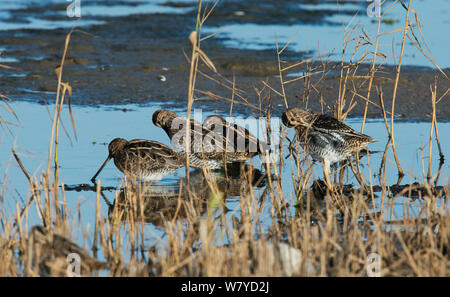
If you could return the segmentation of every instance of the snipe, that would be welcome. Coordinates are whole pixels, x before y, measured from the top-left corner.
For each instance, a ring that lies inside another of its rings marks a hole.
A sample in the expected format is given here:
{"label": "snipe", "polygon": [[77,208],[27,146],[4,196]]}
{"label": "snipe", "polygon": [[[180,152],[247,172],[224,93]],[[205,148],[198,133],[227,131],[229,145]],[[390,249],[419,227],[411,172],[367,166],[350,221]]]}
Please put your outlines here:
{"label": "snipe", "polygon": [[[212,169],[218,169],[223,167],[225,163],[243,162],[248,160],[257,154],[263,152],[263,148],[268,146],[260,141],[247,130],[237,125],[227,123],[223,117],[215,115],[207,118],[203,125],[195,120],[189,120],[188,135],[188,144],[190,164],[195,167],[204,167]],[[154,124],[164,130],[171,140],[176,151],[184,153],[186,148],[184,140],[186,137],[186,119],[169,110],[158,110],[154,112],[152,119]]]}
{"label": "snipe", "polygon": [[321,161],[324,167],[325,176],[329,185],[329,179],[330,165],[334,163],[342,161],[357,153],[370,143],[376,141],[369,136],[361,133],[353,129],[337,119],[331,116],[312,112],[312,111],[296,108],[292,108],[285,111],[282,116],[283,124],[288,127],[292,127],[296,129],[296,136],[307,152],[311,155],[313,159]]}
{"label": "snipe", "polygon": [[155,141],[136,139],[128,141],[122,138],[116,138],[109,143],[108,149],[109,153],[107,158],[96,173],[91,180],[94,184],[96,178],[101,171],[111,158],[114,158],[114,163],[118,169],[130,178],[138,178],[144,180],[159,180],[164,176],[170,174],[184,165],[184,155],[177,153],[167,146],[161,143]]}
{"label": "snipe", "polygon": [[40,276],[67,276],[68,260],[68,256],[75,254],[80,257],[79,262],[81,268],[79,272],[84,275],[88,275],[93,271],[108,269],[110,265],[108,263],[102,262],[91,256],[90,256],[88,252],[66,237],[56,234],[50,233],[47,229],[39,225],[34,227],[30,230],[29,245],[33,250],[33,256],[35,259],[31,262],[38,264],[38,271]]}
{"label": "snipe", "polygon": [[228,157],[234,161],[245,161],[252,158],[258,154],[263,156],[266,152],[270,152],[270,148],[268,144],[260,140],[247,129],[234,123],[227,122],[221,115],[211,115],[206,118],[203,124],[203,126],[217,134],[223,138],[223,145],[227,145],[225,149]]}

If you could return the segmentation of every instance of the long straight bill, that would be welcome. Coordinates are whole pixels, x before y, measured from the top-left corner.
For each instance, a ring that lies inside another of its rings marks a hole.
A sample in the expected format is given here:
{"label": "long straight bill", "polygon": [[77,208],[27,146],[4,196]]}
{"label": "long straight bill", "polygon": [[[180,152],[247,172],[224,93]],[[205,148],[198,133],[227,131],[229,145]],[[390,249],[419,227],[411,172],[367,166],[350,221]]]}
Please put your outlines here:
{"label": "long straight bill", "polygon": [[109,161],[111,158],[111,156],[108,156],[106,160],[104,162],[99,169],[91,179],[92,183],[96,184],[95,183],[95,180],[96,178],[99,174]]}

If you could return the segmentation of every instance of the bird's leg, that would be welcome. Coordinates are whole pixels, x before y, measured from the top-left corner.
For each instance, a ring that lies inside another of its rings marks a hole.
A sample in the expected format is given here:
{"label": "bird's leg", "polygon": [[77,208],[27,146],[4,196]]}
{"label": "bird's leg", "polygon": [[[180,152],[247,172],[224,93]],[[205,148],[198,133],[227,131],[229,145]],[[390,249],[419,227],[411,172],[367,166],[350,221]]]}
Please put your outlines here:
{"label": "bird's leg", "polygon": [[[337,177],[338,169],[337,171],[338,165],[337,163],[333,163],[335,164],[331,164],[330,167],[330,180],[332,180],[335,185],[337,182]],[[333,171],[331,171],[332,168]]]}
{"label": "bird's leg", "polygon": [[325,181],[328,188],[329,190],[330,188],[331,191],[332,187],[330,180],[330,165],[328,161],[324,160],[322,160],[322,164],[323,168]]}
{"label": "bird's leg", "polygon": [[101,189],[100,190],[100,194],[101,196],[104,200],[107,205],[109,210],[112,211],[112,210],[114,206],[114,204],[109,201]]}
{"label": "bird's leg", "polygon": [[342,184],[343,184],[344,175],[345,171],[345,166],[346,168],[347,164],[344,160],[342,163],[341,161],[341,166],[339,170],[339,183]]}
{"label": "bird's leg", "polygon": [[297,139],[298,135],[298,131],[296,130],[295,129],[295,134],[292,141],[288,138],[286,136],[286,138],[289,142],[289,147],[288,145],[289,154],[284,158],[286,159],[290,157],[291,155],[294,156],[296,155],[293,154],[294,146],[294,145]]}
{"label": "bird's leg", "polygon": [[291,141],[290,139],[286,137],[287,141],[288,139],[289,144],[288,148],[289,154],[284,158],[286,159],[290,157],[292,155],[294,155],[292,153],[294,140]]}

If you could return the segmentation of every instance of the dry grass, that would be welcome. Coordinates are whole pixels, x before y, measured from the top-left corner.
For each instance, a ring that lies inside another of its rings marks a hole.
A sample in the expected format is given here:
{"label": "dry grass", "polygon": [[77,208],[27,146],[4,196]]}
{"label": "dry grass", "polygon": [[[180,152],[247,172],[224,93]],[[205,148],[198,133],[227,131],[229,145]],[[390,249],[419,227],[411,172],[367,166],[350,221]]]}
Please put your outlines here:
{"label": "dry grass", "polygon": [[[14,156],[30,183],[30,193],[23,206],[17,205],[15,214],[7,213],[3,202],[0,238],[0,276],[66,275],[67,255],[74,252],[80,255],[82,263],[81,275],[98,275],[100,268],[105,275],[116,276],[367,276],[371,271],[371,258],[375,252],[380,258],[380,276],[450,276],[450,219],[447,199],[450,193],[448,186],[437,187],[438,172],[433,174],[428,165],[427,179],[416,193],[422,204],[418,217],[409,217],[406,210],[416,188],[412,184],[395,193],[386,182],[386,151],[380,166],[378,182],[381,188],[380,197],[383,207],[378,211],[374,204],[374,182],[371,176],[364,176],[361,172],[358,157],[342,170],[351,170],[361,185],[360,189],[349,189],[341,185],[335,175],[335,187],[329,190],[313,179],[311,162],[298,150],[291,159],[284,160],[282,152],[277,164],[265,164],[265,185],[252,167],[245,168],[236,175],[231,172],[219,178],[210,172],[202,172],[194,179],[191,172],[172,192],[163,194],[155,190],[156,186],[124,180],[122,190],[116,192],[113,204],[104,195],[99,181],[96,190],[94,234],[86,234],[81,226],[75,226],[76,216],[80,217],[80,208],[68,209],[64,187],[58,180],[58,128],[65,95],[70,86],[62,81],[64,56],[58,73],[58,84],[47,170],[37,177],[31,177],[14,151]],[[282,59],[282,54],[288,44],[277,50],[281,89],[277,90],[265,81],[257,93],[259,105],[253,105],[238,88],[234,77],[230,80],[218,74],[213,62],[199,47],[203,40],[200,29],[216,5],[206,7],[199,1],[196,31],[189,36],[193,46],[189,79],[188,118],[194,102],[194,93],[204,94],[236,104],[243,104],[271,120],[271,94],[282,97],[287,108],[288,102],[284,90],[285,85],[294,82],[284,80],[284,71],[306,65],[306,74],[299,78],[304,80],[306,86],[301,102],[307,107],[310,93],[319,91],[310,77],[320,74],[324,77],[330,71],[320,55],[322,69],[309,65],[310,59],[287,65]],[[363,34],[356,38],[351,37],[357,27],[350,28],[343,49],[344,53],[352,41],[356,41],[352,56],[353,61],[363,44],[374,49],[364,48],[358,62],[340,63],[340,87],[334,106],[323,106],[323,110],[331,109],[339,119],[345,119],[359,99],[363,99],[367,111],[372,86],[377,68],[376,57],[383,55],[377,51],[380,21],[375,45]],[[394,104],[392,104],[390,128],[388,122],[381,88],[377,86],[380,102],[380,113],[384,118],[387,132],[392,142],[386,145],[386,150],[394,149]],[[195,88],[199,77],[213,80],[230,92],[231,98]],[[366,61],[373,63],[363,82],[369,84],[368,94],[361,95],[356,81],[352,79],[361,63]],[[164,236],[150,247],[147,243],[149,222],[164,232]],[[36,211],[46,231],[42,233],[28,225],[33,207]],[[435,115],[434,111],[430,131],[429,162],[431,162],[433,130],[441,153]],[[91,252],[76,245],[71,239],[81,232],[85,241],[92,242]],[[400,219],[393,216],[394,203],[403,199],[405,213]],[[227,198],[239,196],[237,209],[227,210]],[[431,103],[435,112],[439,99],[434,85],[431,89]],[[286,162],[291,162],[294,172],[286,176],[279,174]],[[407,15],[404,28],[403,43],[408,34],[413,34]],[[294,190],[283,188],[282,178],[292,178]],[[69,48],[70,34],[66,38],[64,57]],[[108,204],[108,213],[102,213],[103,199]],[[400,75],[402,51],[397,72]],[[52,159],[56,170],[50,173]],[[370,51],[373,55],[372,59],[366,60]]]}

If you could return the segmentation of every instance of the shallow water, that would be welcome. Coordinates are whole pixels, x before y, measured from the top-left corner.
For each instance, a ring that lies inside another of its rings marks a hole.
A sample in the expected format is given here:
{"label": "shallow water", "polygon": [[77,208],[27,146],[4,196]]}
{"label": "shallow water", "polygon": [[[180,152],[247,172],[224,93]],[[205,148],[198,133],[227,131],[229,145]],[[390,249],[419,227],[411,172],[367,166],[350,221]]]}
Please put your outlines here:
{"label": "shallow water", "polygon": [[[290,39],[289,50],[308,53],[311,57],[319,53],[333,61],[340,60],[344,35],[344,27],[357,27],[353,36],[359,35],[364,30],[374,43],[377,30],[377,18],[368,16],[367,9],[371,2],[361,1],[322,1],[318,3],[310,3],[310,1],[299,1],[298,8],[300,13],[327,11],[327,16],[313,22],[315,24],[298,22],[290,25],[283,24],[282,15],[269,24],[242,22],[239,18],[246,15],[247,11],[256,8],[242,6],[225,25],[218,27],[205,24],[204,33],[210,33],[222,30],[216,37],[225,38],[224,45],[242,49],[275,49],[277,40],[281,48]],[[2,0],[0,4],[0,30],[35,29],[43,29],[47,30],[60,28],[85,27],[104,24],[110,22],[112,17],[121,17],[136,14],[195,14],[196,6],[194,0],[161,0],[89,1],[81,1],[81,18],[67,18],[66,7],[71,3],[58,0],[29,1],[25,0]],[[412,7],[418,13],[426,43],[421,39],[420,33],[416,30],[420,45],[427,55],[433,58],[441,68],[450,67],[450,58],[447,50],[450,45],[449,39],[444,37],[450,28],[448,16],[450,12],[450,2],[446,0],[433,0],[433,2],[422,0],[413,0]],[[387,60],[380,59],[380,62],[392,65],[398,62],[401,46],[402,32],[382,36],[379,43],[379,51],[387,55]],[[383,17],[381,32],[385,33],[403,27],[405,11],[400,4],[395,4]],[[402,65],[408,65],[434,67],[432,63],[418,51],[411,42],[407,40]],[[23,9],[36,9],[50,5],[58,5],[47,10],[36,12],[22,12]],[[386,1],[380,9],[383,14],[393,1]],[[349,51],[344,59],[348,62],[352,53]],[[416,18],[411,14],[414,24]],[[356,55],[361,58],[362,51]],[[432,50],[428,52],[427,46]],[[178,6],[173,4],[184,4]]]}
{"label": "shallow water", "polygon": [[[77,135],[77,141],[74,137],[67,108],[63,109],[63,122],[71,139],[67,138],[61,126],[58,153],[60,165],[60,181],[67,185],[90,184],[90,179],[107,156],[107,145],[115,136],[130,139],[138,138],[155,140],[170,146],[170,141],[163,130],[153,125],[151,117],[153,113],[161,105],[154,104],[150,105],[127,105],[91,107],[73,106]],[[49,113],[53,113],[54,105],[43,105],[27,102],[13,102],[11,105],[20,121],[17,127],[10,125],[12,134],[3,128],[0,149],[2,174],[7,174],[6,186],[7,190],[3,200],[14,211],[16,202],[23,203],[29,189],[28,182],[15,161],[11,156],[11,149],[15,149],[28,172],[37,175],[46,168],[51,126],[51,119]],[[428,156],[428,143],[430,122],[398,122],[395,126],[396,143],[401,162],[406,174],[401,184],[408,184],[417,181],[421,183],[426,179]],[[365,132],[379,141],[370,145],[370,151],[381,151],[370,155],[370,167],[365,156],[361,161],[366,179],[371,177],[373,185],[379,185],[378,178],[373,176],[379,169],[384,149],[388,139],[383,120],[369,120],[366,124]],[[66,191],[70,209],[75,209],[79,198],[89,210],[83,211],[84,217],[94,221],[95,192],[84,192]],[[290,174],[294,172],[292,158],[285,160],[282,174],[283,190],[290,205],[295,205],[294,190]],[[111,161],[98,176],[104,186],[119,187],[123,176]],[[390,149],[387,155],[386,180],[388,185],[397,183],[397,171],[392,153]],[[172,189],[185,174],[185,169],[183,168],[156,183]],[[450,127],[450,123],[438,123],[442,148],[446,154],[450,143],[447,131]],[[440,186],[449,183],[449,171],[448,164],[443,165],[439,182]],[[432,174],[437,172],[439,160],[438,149],[433,142]],[[346,122],[356,129],[360,129],[361,119],[350,119]],[[321,166],[314,165],[315,178],[323,178]],[[239,206],[238,197],[231,197],[229,209]],[[358,186],[351,172],[346,175],[346,182]],[[258,158],[252,161],[254,167],[264,171]],[[403,200],[397,200],[399,206],[398,213],[402,217]],[[2,115],[12,122],[16,120],[2,110]],[[293,131],[289,131],[289,138],[293,137]],[[210,114],[204,112],[203,119]],[[110,199],[115,195],[109,193]],[[422,165],[422,157],[426,164]],[[258,131],[252,131],[256,136]],[[102,209],[107,214],[107,208]],[[287,141],[284,145],[286,151]]]}
{"label": "shallow water", "polygon": [[[328,10],[336,12],[333,16],[325,17],[322,24],[295,24],[291,25],[275,24],[257,24],[253,23],[231,24],[221,27],[206,27],[207,33],[224,30],[216,36],[226,38],[224,44],[228,47],[254,49],[275,49],[277,41],[280,49],[290,40],[288,49],[293,51],[308,52],[310,56],[322,55],[332,61],[341,61],[342,47],[344,39],[344,27],[348,26],[347,32],[351,31],[352,27],[357,26],[353,37],[357,37],[364,30],[374,44],[378,24],[377,17],[368,17],[367,8],[370,3],[363,1],[348,1],[343,3],[335,1],[322,1],[314,4],[298,4],[305,12],[312,11]],[[442,68],[450,67],[450,58],[448,54],[449,40],[442,37],[450,28],[450,22],[448,18],[450,11],[450,2],[445,0],[427,1],[417,1],[412,1],[412,6],[418,13],[426,43],[431,48],[432,56],[437,64]],[[377,59],[381,62],[391,65],[398,63],[402,39],[402,32],[393,33],[380,38],[378,51],[387,55],[387,60]],[[382,19],[388,23],[382,23],[380,33],[384,33],[399,29],[404,25],[405,10],[398,4],[389,9]],[[405,47],[405,53],[403,57],[403,65],[410,65],[434,67],[432,63],[420,53],[412,43],[407,40]],[[349,63],[353,50],[353,46],[349,46],[344,60]],[[420,37],[420,33],[416,30],[422,48],[428,56],[432,57]],[[392,2],[387,0],[382,6],[382,15]],[[361,50],[352,61],[356,61],[363,55]],[[352,12],[342,14],[343,10]],[[412,13],[411,18],[415,19]],[[369,56],[369,60],[373,59]]]}
{"label": "shallow water", "polygon": [[[169,139],[163,131],[152,124],[152,113],[168,102],[154,102],[145,105],[73,106],[77,135],[75,139],[66,105],[63,110],[63,121],[70,140],[61,126],[59,150],[60,181],[70,188],[90,183],[90,179],[107,156],[107,145],[114,137],[153,139],[170,146]],[[21,208],[30,195],[30,185],[11,154],[13,147],[29,173],[38,176],[46,168],[52,116],[55,107],[24,101],[10,103],[18,117],[19,122],[0,107],[0,115],[12,123],[9,132],[6,128],[0,129],[0,174],[4,177],[3,190],[0,200],[0,205],[5,206],[6,216],[0,221],[12,219],[16,213],[16,202]],[[116,17],[139,13],[158,13],[177,14],[188,13],[193,8],[162,6],[169,1],[131,1],[140,3],[127,5],[125,1],[116,2],[82,1],[84,18],[80,20],[64,19],[65,10],[61,10],[15,19],[11,18],[17,9],[61,2],[57,0],[33,1],[0,1],[0,30],[72,28],[75,24],[80,27],[110,22],[109,17]],[[321,52],[328,51],[340,52],[335,46],[342,43],[342,27],[339,22],[349,23],[351,17],[339,14],[325,19],[335,25],[325,24],[265,25],[248,23],[237,25],[231,23],[219,37],[227,37],[224,42],[226,46],[243,48],[260,49],[275,48],[275,35],[281,45],[298,31],[289,48],[297,51],[308,51],[314,56],[320,43]],[[406,175],[401,184],[426,181],[430,122],[401,122],[395,124],[396,145]],[[448,3],[438,0],[436,6],[426,5],[424,1],[413,1],[423,15],[424,33],[438,63],[442,66],[450,66],[450,60],[445,50],[448,46],[449,38],[442,38],[441,31],[432,28],[450,28],[450,23],[445,19]],[[75,224],[79,222],[86,234],[94,233],[96,193],[91,191],[66,190],[66,200]],[[379,185],[378,177],[373,176],[378,173],[382,155],[388,140],[384,122],[380,120],[368,120],[364,132],[379,141],[369,146],[371,151],[381,151],[370,155],[370,164],[365,156],[361,162],[364,176],[371,179],[373,185]],[[179,180],[185,176],[186,169],[182,168],[149,187],[150,200],[161,194],[167,195],[179,193]],[[395,200],[392,215],[387,220],[418,216],[423,201],[400,197]],[[282,172],[282,185],[286,200],[289,204],[289,215],[296,216],[294,187],[291,176],[294,171],[292,158],[284,161]],[[110,162],[98,177],[105,186],[119,189],[123,181],[122,173]],[[369,35],[373,35],[376,25],[364,13],[365,3],[344,4],[345,9],[360,11],[352,23],[360,21]],[[150,246],[165,236],[157,220],[148,220],[145,230],[145,242]],[[397,183],[397,171],[392,152],[389,148],[387,156],[386,183],[390,185]],[[239,216],[240,198],[234,191],[229,191],[226,200],[226,206],[230,211],[227,216]],[[449,122],[438,123],[442,148],[447,157],[450,143]],[[269,198],[259,219],[261,226],[269,228],[275,215]],[[404,64],[430,66],[419,54],[412,55],[412,44],[408,44]],[[321,9],[340,10],[341,6],[330,2],[325,4],[313,5],[298,4],[307,10]],[[442,168],[438,185],[450,185],[450,169],[447,161]],[[436,143],[433,141],[432,160],[432,173],[436,173],[439,166],[439,157]],[[33,206],[30,211],[29,226],[42,223]],[[401,25],[402,15],[389,14],[388,18],[401,19],[392,26],[384,24],[382,28],[390,30]],[[357,189],[358,183],[348,169],[343,182],[353,184]],[[351,118],[346,122],[357,130],[361,127],[361,118]],[[115,190],[104,191],[106,201],[114,202]],[[322,167],[314,165],[314,178],[323,178]],[[380,49],[390,50],[392,40],[383,40]],[[0,62],[19,62],[5,54],[0,57]],[[101,200],[101,211],[104,216],[108,213],[108,204]],[[55,92],[46,92],[26,89],[30,92],[55,96]],[[265,171],[256,157],[252,162],[254,167]],[[374,202],[376,211],[381,208],[381,201],[377,197]],[[81,232],[75,236],[81,245],[85,245]],[[263,188],[255,188],[256,195],[262,195]],[[207,32],[215,31],[220,27],[206,27]],[[400,41],[397,36],[394,44],[398,47]],[[56,20],[46,19],[50,16],[58,16]],[[289,131],[289,138],[293,137],[293,131]],[[329,59],[339,59],[336,54]],[[203,118],[211,114],[205,111]],[[199,173],[191,170],[192,176]],[[385,201],[385,209],[390,201]],[[93,238],[88,237],[89,245]],[[393,63],[388,57],[387,63]],[[76,210],[80,202],[80,211]],[[436,203],[441,206],[441,199]],[[41,60],[42,56],[33,59]],[[447,211],[450,206],[447,201]]]}
{"label": "shallow water", "polygon": [[[63,122],[71,140],[67,137],[61,127],[58,159],[60,163],[60,182],[64,183],[68,188],[82,184],[91,184],[90,179],[107,156],[107,145],[114,137],[151,139],[170,145],[170,141],[163,130],[153,125],[152,114],[161,104],[149,105],[123,105],[91,107],[73,106],[78,140],[74,139],[67,107],[63,108]],[[9,125],[10,132],[5,128],[1,130],[0,147],[0,174],[5,177],[3,186],[4,190],[0,202],[6,214],[1,221],[14,219],[17,205],[22,208],[30,195],[30,187],[24,175],[11,154],[11,149],[15,149],[27,171],[33,176],[39,176],[46,168],[51,126],[51,115],[55,106],[22,101],[10,103],[20,121],[17,126]],[[176,200],[168,197],[178,197],[180,181],[185,175],[185,168],[181,169],[147,187],[144,197],[145,209],[144,243],[146,247],[157,245],[161,248],[165,244],[166,234],[162,225],[160,213],[173,216],[177,207]],[[425,180],[422,173],[421,154],[422,150],[426,156],[430,122],[400,122],[395,125],[397,148],[407,174],[401,184]],[[75,232],[73,239],[81,246],[92,246],[96,212],[96,193],[92,191],[76,191],[68,189],[64,192],[71,223],[83,227]],[[386,213],[385,220],[389,221],[405,217],[412,218],[418,217],[423,204],[423,200],[398,197],[393,203],[392,211]],[[284,198],[289,206],[288,213],[292,216],[297,216],[294,186],[292,181],[293,163],[291,158],[285,160],[281,175]],[[221,191],[226,191],[224,199],[227,209],[227,224],[232,224],[232,216],[239,218],[241,205],[239,194],[240,178],[232,180],[237,183],[237,191],[219,182],[220,176],[215,177]],[[381,120],[371,120],[366,123],[365,133],[378,140],[369,149],[376,151],[383,151],[387,140],[384,124]],[[110,161],[98,177],[102,186],[116,188],[120,193],[123,182],[123,174]],[[277,214],[271,204],[271,198],[266,196],[262,212],[258,219],[258,226],[265,230],[270,229]],[[365,156],[361,161],[364,175],[368,179],[380,166],[382,153],[370,154],[370,167]],[[100,201],[101,215],[106,216],[113,203],[118,203],[115,190],[105,190]],[[388,152],[386,182],[390,184],[397,182],[397,173],[392,153]],[[450,138],[446,132],[450,127],[450,123],[438,123],[444,153],[448,152]],[[42,223],[34,206],[30,208],[27,222],[29,227]],[[447,161],[441,172],[439,185],[450,184],[450,172]],[[202,183],[202,173],[191,169],[191,183]],[[206,187],[198,186],[199,194],[207,203],[213,197],[209,191],[199,192]],[[433,174],[438,167],[438,151],[433,143]],[[357,130],[361,124],[361,119],[350,119],[346,122]],[[316,164],[313,169],[315,178],[323,178],[321,166]],[[1,115],[10,122],[18,123],[13,117],[0,108]],[[359,187],[351,173],[347,173],[345,181]],[[252,161],[254,167],[264,172],[258,157]],[[256,196],[263,196],[264,186],[253,188]],[[374,203],[375,212],[381,209],[380,198],[376,196]],[[218,234],[218,245],[228,243],[226,239]],[[202,216],[206,216],[206,206],[198,209]],[[122,232],[124,243],[129,241],[127,232]],[[385,199],[384,209],[388,209],[391,199]],[[442,207],[445,200],[437,199],[437,207]],[[100,260],[105,260],[100,250],[97,256]],[[379,180],[372,177],[372,184],[377,185]],[[450,211],[450,205],[447,199],[446,211]],[[123,247],[126,257],[129,247]],[[289,138],[293,137],[293,131],[289,131]],[[126,231],[125,225],[121,225],[122,231]],[[203,119],[210,114],[204,112]],[[179,214],[179,220],[183,221],[183,216]],[[99,275],[108,275],[104,271]]]}
{"label": "shallow water", "polygon": [[[36,8],[50,4],[65,5],[69,6],[71,2],[64,3],[64,1],[58,0],[47,0],[39,1],[17,0],[12,1],[6,0],[0,1],[0,30],[37,29],[51,30],[60,28],[85,27],[95,25],[105,24],[106,22],[102,20],[92,19],[94,17],[117,17],[138,14],[155,14],[159,13],[170,14],[175,14],[186,13],[192,10],[192,8],[186,7],[178,7],[162,6],[166,3],[171,1],[159,0],[144,1],[140,0],[136,1],[105,1],[101,2],[95,1],[81,1],[80,6],[81,18],[73,18],[67,17],[67,12],[64,6],[56,10],[47,10],[43,13],[37,15],[29,14],[24,15],[17,13],[17,10],[29,8]],[[62,18],[62,20],[53,20],[47,18],[56,16]],[[88,20],[82,19],[85,17],[92,18]],[[188,2],[179,0],[175,2]],[[19,16],[18,20],[13,18]]]}

